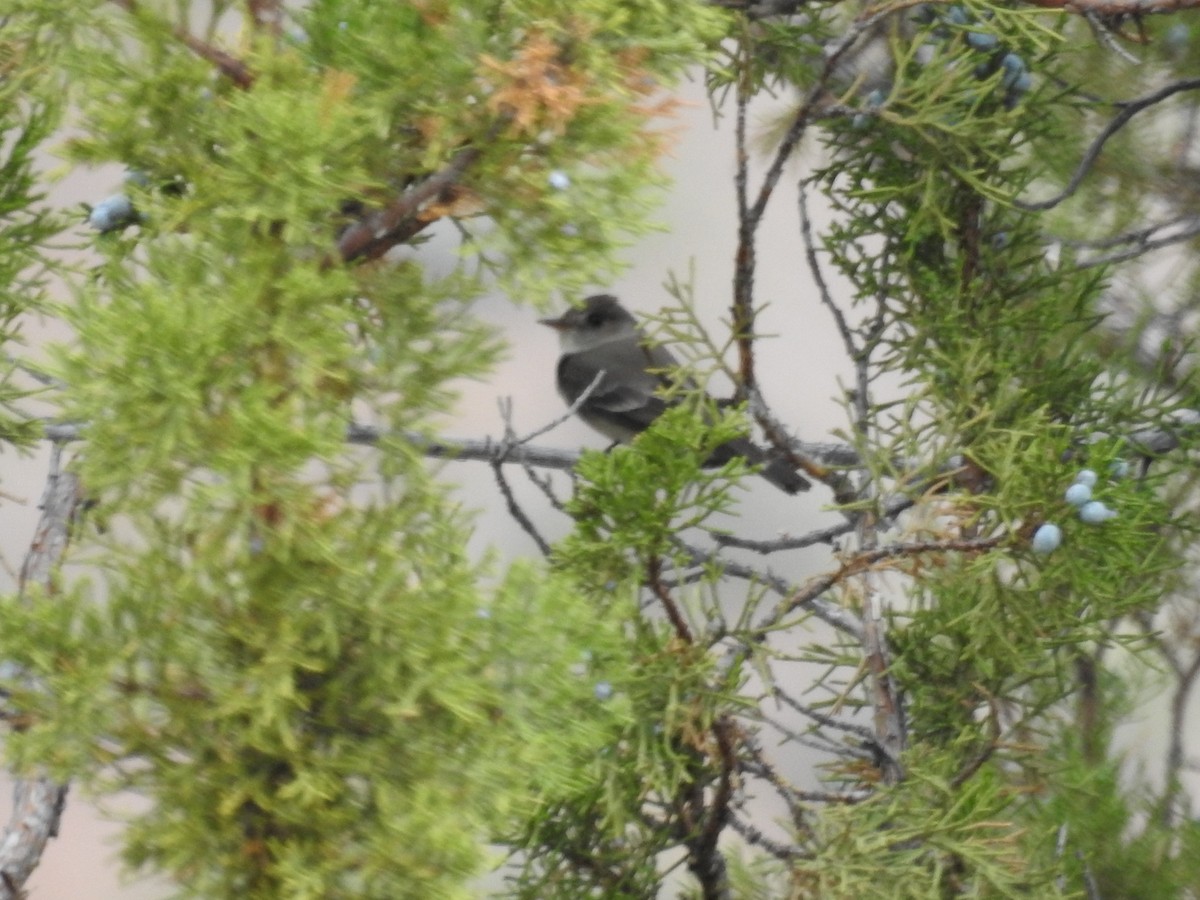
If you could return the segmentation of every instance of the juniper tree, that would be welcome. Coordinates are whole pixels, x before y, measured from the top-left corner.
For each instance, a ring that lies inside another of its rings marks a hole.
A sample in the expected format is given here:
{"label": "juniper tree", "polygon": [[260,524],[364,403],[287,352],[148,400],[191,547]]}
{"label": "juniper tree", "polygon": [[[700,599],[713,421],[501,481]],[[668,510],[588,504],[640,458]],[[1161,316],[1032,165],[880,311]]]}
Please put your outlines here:
{"label": "juniper tree", "polygon": [[[1192,241],[1190,61],[1187,14],[1134,17],[1119,7],[753,3],[523,2],[73,3],[7,1],[3,44],[5,340],[16,355],[16,322],[31,307],[62,319],[73,335],[37,374],[55,411],[48,424],[31,418],[13,382],[4,437],[20,446],[43,432],[70,451],[20,590],[3,601],[7,763],[45,789],[24,815],[48,825],[6,857],[6,891],[16,897],[69,782],[101,795],[133,789],[149,801],[124,834],[126,862],[170,874],[184,896],[390,897],[473,896],[480,873],[499,865],[513,897],[648,897],[675,891],[707,897],[1181,896],[1200,881],[1184,739],[1188,693],[1200,668],[1191,600],[1189,445],[1197,407],[1182,341],[1161,353],[1103,314],[1134,295],[1143,254]],[[704,330],[681,281],[656,330],[688,362],[667,412],[628,447],[566,456],[517,439],[451,440],[432,425],[454,402],[453,379],[486,374],[502,348],[473,316],[471,300],[496,283],[518,302],[570,301],[614,274],[620,248],[651,227],[675,84],[699,73],[736,145],[727,335]],[[778,203],[795,209],[795,296],[833,323],[853,372],[839,434],[804,434],[775,415],[759,374],[761,289],[755,270],[765,211]],[[793,538],[768,539],[737,503],[745,461],[706,467],[712,450],[749,429],[820,484],[837,524]],[[1121,778],[1111,733],[1138,700],[1129,673],[1158,665],[1174,698],[1165,787]],[[120,163],[131,173],[122,195],[94,204],[85,262],[64,262],[57,250],[81,239],[66,210],[44,211],[31,153],[43,145],[74,164]],[[457,466],[490,462],[512,515],[546,553],[504,568],[467,554],[473,519],[449,494]],[[548,493],[572,532],[554,545],[507,486],[518,465]],[[463,262],[440,275],[416,252],[437,222],[458,229]],[[792,584],[763,562],[836,541],[816,577]],[[787,97],[790,110],[766,136],[750,125],[767,96]],[[815,790],[784,774],[816,747]],[[723,374],[733,391],[718,402],[686,387]],[[785,674],[802,661],[823,673],[802,693]],[[808,212],[819,199],[835,223],[819,233]],[[62,552],[87,578],[51,573]],[[1197,274],[1181,255],[1180,299]],[[571,467],[575,478],[548,482],[541,470]],[[1161,301],[1142,318],[1184,315]]]}

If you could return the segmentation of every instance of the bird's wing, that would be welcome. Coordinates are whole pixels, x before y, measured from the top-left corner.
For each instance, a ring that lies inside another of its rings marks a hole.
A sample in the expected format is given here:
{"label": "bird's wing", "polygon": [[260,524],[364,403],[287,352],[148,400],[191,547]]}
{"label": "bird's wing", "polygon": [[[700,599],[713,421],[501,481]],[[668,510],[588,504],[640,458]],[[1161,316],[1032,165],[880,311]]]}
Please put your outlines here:
{"label": "bird's wing", "polygon": [[567,355],[561,358],[558,369],[558,383],[560,391],[567,403],[574,403],[590,386],[601,369],[605,369],[605,377],[587,398],[587,411],[593,416],[610,418],[622,429],[635,432],[644,429],[665,410],[666,406],[654,393],[662,382],[661,376],[645,371],[648,364],[645,348],[633,342],[619,343],[614,342],[595,349]]}

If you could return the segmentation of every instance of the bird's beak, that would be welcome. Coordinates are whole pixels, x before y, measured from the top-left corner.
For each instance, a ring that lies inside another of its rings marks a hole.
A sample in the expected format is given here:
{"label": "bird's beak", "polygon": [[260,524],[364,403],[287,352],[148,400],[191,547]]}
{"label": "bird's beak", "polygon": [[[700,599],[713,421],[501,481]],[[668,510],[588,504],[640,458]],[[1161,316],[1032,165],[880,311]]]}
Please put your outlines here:
{"label": "bird's beak", "polygon": [[563,316],[559,318],[545,318],[537,320],[539,323],[560,332],[565,331],[570,327],[564,320]]}

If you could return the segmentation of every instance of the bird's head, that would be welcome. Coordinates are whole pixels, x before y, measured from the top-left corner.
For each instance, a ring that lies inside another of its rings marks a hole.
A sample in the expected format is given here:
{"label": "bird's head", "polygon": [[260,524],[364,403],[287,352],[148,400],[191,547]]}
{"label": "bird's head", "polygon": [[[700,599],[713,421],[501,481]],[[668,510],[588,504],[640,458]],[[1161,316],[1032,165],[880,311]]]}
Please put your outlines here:
{"label": "bird's head", "polygon": [[615,296],[604,294],[590,296],[583,301],[582,305],[572,308],[558,318],[540,319],[540,323],[554,329],[559,333],[563,353],[580,352],[611,341],[639,339],[636,321],[620,304]]}

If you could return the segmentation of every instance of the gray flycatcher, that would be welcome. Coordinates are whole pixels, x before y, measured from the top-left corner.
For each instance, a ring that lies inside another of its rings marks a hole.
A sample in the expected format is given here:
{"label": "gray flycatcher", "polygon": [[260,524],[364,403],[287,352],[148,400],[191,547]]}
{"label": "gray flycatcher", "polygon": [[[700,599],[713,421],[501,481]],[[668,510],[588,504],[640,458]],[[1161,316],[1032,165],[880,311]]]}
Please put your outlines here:
{"label": "gray flycatcher", "polygon": [[[571,309],[558,318],[539,320],[559,333],[561,352],[557,367],[557,389],[568,405],[574,405],[603,371],[602,379],[578,408],[578,415],[595,430],[616,442],[627,443],[667,409],[667,403],[656,391],[670,383],[666,372],[679,365],[673,355],[663,347],[648,345],[633,316],[611,295],[588,296],[581,307]],[[772,456],[745,438],[736,438],[717,447],[705,465],[720,465],[739,455],[751,463],[763,466],[759,473],[777,487],[792,495],[811,486],[785,459]]]}

